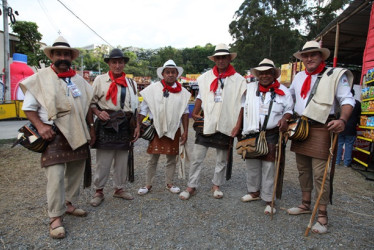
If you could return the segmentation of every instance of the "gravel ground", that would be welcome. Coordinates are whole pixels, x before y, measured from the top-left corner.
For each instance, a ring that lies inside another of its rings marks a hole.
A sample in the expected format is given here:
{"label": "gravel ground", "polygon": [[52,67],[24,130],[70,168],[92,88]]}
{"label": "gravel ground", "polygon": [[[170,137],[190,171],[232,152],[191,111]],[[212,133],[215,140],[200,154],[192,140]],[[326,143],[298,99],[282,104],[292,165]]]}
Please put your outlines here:
{"label": "gravel ground", "polygon": [[[246,203],[240,202],[240,197],[246,193],[244,162],[235,154],[232,179],[223,186],[224,198],[220,200],[214,199],[210,190],[215,158],[215,151],[211,148],[204,163],[201,179],[201,185],[196,196],[185,202],[164,188],[164,157],[160,158],[159,166],[152,192],[142,197],[136,195],[138,188],[145,184],[146,151],[147,143],[141,139],[135,144],[135,183],[128,183],[128,188],[135,197],[134,201],[125,201],[112,197],[112,178],[108,181],[103,204],[96,208],[90,207],[89,202],[94,191],[93,187],[82,190],[78,205],[90,213],[85,219],[65,215],[64,222],[67,233],[67,238],[60,240],[51,239],[48,234],[48,222],[45,190],[46,180],[43,170],[39,166],[39,154],[30,152],[19,146],[10,150],[10,143],[5,141],[0,146],[0,248],[8,249],[163,249],[282,249],[374,249],[374,219],[374,182],[367,181],[353,169],[337,166],[334,185],[334,205],[329,207],[329,234],[303,237],[310,215],[288,216],[285,209],[298,204],[300,200],[300,193],[295,164],[294,153],[287,151],[285,176],[282,200],[277,201],[277,211],[272,220],[263,214],[265,203],[261,201]],[[195,134],[190,127],[189,148],[191,152]],[[184,189],[187,181],[175,178],[175,184]],[[95,151],[93,150],[93,162],[95,162]]]}

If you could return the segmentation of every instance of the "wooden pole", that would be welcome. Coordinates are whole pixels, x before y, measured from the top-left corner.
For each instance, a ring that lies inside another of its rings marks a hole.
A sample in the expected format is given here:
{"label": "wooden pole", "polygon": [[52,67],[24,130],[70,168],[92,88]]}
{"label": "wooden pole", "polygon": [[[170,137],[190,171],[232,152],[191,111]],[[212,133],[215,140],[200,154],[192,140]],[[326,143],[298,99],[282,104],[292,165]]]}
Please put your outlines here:
{"label": "wooden pole", "polygon": [[322,181],[321,188],[312,213],[309,223],[305,232],[304,236],[308,236],[310,230],[314,221],[315,216],[318,208],[319,207],[319,203],[323,193],[325,181],[326,181],[327,173],[330,165],[333,158],[333,154],[336,146],[338,137],[338,133],[334,133],[333,140],[333,142],[330,149],[331,150],[327,161],[326,164]]}
{"label": "wooden pole", "polygon": [[274,181],[273,191],[271,205],[271,221],[273,218],[273,213],[274,203],[276,192],[277,184],[279,175],[280,161],[281,161],[282,145],[283,133],[281,132],[279,133],[278,146],[278,151],[276,165],[276,171]]}
{"label": "wooden pole", "polygon": [[333,63],[333,67],[336,67],[337,65],[338,54],[339,46],[339,41],[340,29],[340,25],[341,24],[337,23],[336,28],[335,44],[334,53]]}

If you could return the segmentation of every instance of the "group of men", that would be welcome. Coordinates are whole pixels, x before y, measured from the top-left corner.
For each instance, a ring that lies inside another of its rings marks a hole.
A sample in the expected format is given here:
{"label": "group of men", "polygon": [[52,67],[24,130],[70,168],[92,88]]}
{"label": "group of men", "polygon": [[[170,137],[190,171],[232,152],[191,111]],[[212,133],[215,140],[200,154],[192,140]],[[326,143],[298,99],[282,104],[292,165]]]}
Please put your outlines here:
{"label": "group of men", "polygon": [[[208,57],[216,65],[197,79],[199,91],[192,114],[193,119],[200,124],[201,130],[197,130],[187,188],[182,192],[173,182],[180,145],[186,143],[188,136],[188,104],[191,94],[177,81],[184,71],[170,59],[156,70],[160,80],[139,92],[144,99],[138,108],[137,84],[124,73],[124,68],[129,59],[118,49],[113,49],[105,60],[109,67],[109,72],[96,77],[92,87],[71,69],[71,62],[79,55],[79,51],[71,47],[63,37],[59,37],[53,45],[45,48],[44,53],[53,61],[51,66],[41,70],[21,83],[21,87],[25,94],[23,109],[43,139],[50,141],[46,150],[42,153],[41,160],[47,179],[48,214],[50,218],[49,234],[53,238],[65,238],[65,232],[61,217],[66,213],[75,216],[86,216],[87,212],[73,205],[79,193],[79,186],[89,165],[89,146],[96,148],[96,167],[94,178],[95,193],[90,203],[94,208],[104,201],[104,188],[113,165],[114,197],[130,200],[135,199],[125,188],[128,175],[129,150],[141,135],[141,123],[147,115],[152,121],[156,136],[150,141],[147,151],[149,155],[145,185],[138,190],[138,195],[147,195],[151,190],[160,154],[166,155],[165,188],[172,193],[179,194],[180,199],[187,200],[197,192],[203,162],[210,147],[216,149],[216,164],[212,181],[212,196],[220,200],[224,195],[221,187],[224,183],[230,149],[236,136],[245,136],[265,130],[269,151],[267,155],[246,159],[247,175],[247,193],[240,199],[244,202],[262,199],[266,204],[264,214],[275,213],[275,208],[270,206],[274,180],[275,145],[278,140],[279,132],[286,132],[289,120],[294,112],[307,117],[311,120],[310,136],[304,142],[292,141],[291,151],[295,151],[303,202],[297,207],[289,209],[288,213],[294,215],[310,213],[313,183],[319,193],[325,164],[330,146],[330,132],[338,133],[343,131],[355,102],[350,92],[352,79],[349,70],[325,68],[325,62],[330,52],[314,41],[307,42],[294,56],[304,63],[306,70],[297,74],[289,90],[277,81],[280,71],[271,60],[265,59],[251,71],[259,82],[247,84],[244,78],[236,72],[231,63],[238,54],[230,52],[226,44],[217,44],[213,55]],[[329,187],[327,179],[319,206],[318,219],[312,230],[316,233],[327,233],[327,205],[329,201]],[[324,137],[323,143],[316,144],[317,136]],[[339,105],[340,117],[332,117]],[[319,75],[319,81],[318,88],[313,88]],[[308,99],[313,91],[313,99]]]}

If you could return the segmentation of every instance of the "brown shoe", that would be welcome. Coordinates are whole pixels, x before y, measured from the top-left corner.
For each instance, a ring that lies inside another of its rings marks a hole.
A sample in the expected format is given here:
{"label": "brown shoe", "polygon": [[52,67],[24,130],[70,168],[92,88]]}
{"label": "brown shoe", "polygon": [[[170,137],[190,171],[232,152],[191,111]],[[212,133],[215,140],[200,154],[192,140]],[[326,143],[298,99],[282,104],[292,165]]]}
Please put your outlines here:
{"label": "brown shoe", "polygon": [[133,200],[134,198],[130,193],[125,191],[121,189],[120,189],[116,191],[115,191],[113,195],[113,197],[120,198],[127,200]]}

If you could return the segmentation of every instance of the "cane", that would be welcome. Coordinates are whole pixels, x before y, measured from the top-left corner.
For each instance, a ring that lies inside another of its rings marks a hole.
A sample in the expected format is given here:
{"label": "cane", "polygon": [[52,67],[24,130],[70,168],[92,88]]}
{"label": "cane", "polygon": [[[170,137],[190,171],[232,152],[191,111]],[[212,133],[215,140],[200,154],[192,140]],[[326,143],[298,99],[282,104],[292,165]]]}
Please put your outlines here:
{"label": "cane", "polygon": [[280,162],[281,158],[282,146],[283,132],[281,132],[279,133],[278,146],[278,151],[276,165],[276,174],[274,180],[274,184],[272,197],[271,206],[271,221],[273,218],[273,214],[274,202],[276,191],[279,174]]}
{"label": "cane", "polygon": [[318,208],[320,200],[322,196],[327,175],[328,169],[330,165],[333,158],[333,155],[337,141],[338,135],[338,133],[334,133],[333,138],[333,143],[331,149],[330,147],[330,152],[326,165],[324,172],[323,179],[322,178],[321,188],[312,213],[308,226],[305,232],[304,236],[308,236],[310,230],[312,226],[316,212]]}

